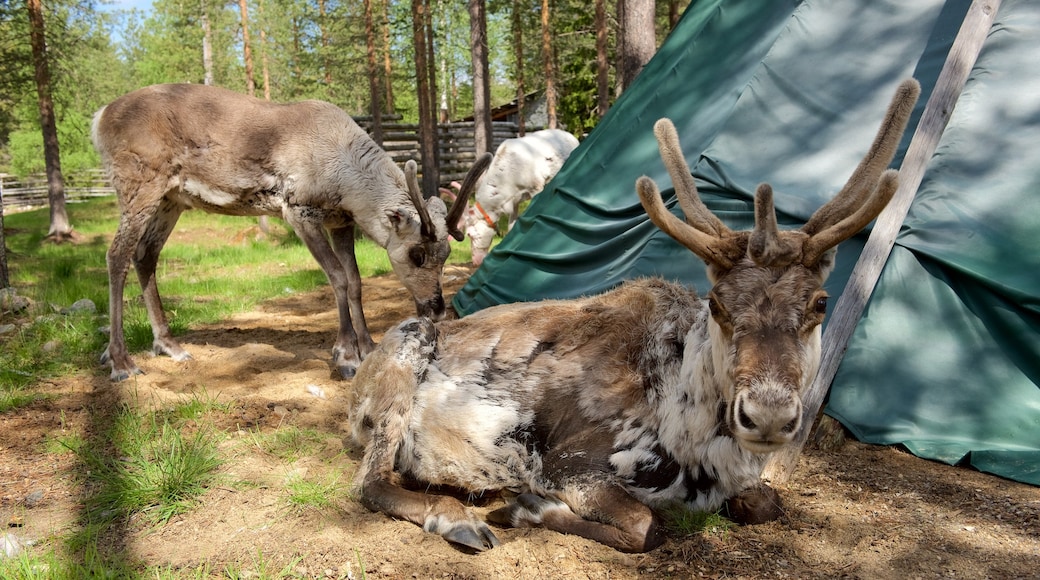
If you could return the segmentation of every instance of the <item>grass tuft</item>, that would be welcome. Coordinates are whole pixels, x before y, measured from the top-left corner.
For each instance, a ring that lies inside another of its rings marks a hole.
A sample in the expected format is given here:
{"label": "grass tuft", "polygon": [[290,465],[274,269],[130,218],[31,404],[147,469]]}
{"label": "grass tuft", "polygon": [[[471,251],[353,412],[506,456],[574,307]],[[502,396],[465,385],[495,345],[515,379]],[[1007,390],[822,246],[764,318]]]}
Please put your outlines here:
{"label": "grass tuft", "polygon": [[676,505],[660,510],[665,526],[671,535],[681,537],[703,534],[717,535],[724,536],[737,525],[717,512],[708,512],[691,510],[682,505]]}
{"label": "grass tuft", "polygon": [[189,434],[184,433],[167,419],[160,420],[157,412],[148,412],[143,417],[124,404],[112,417],[106,445],[91,444],[71,447],[86,467],[87,480],[98,490],[87,499],[87,521],[100,524],[141,514],[154,523],[164,523],[175,515],[187,511],[215,478],[215,473],[221,462],[217,450],[217,434],[209,428],[200,428]]}
{"label": "grass tuft", "polygon": [[341,474],[337,473],[329,473],[315,480],[311,480],[295,475],[289,477],[286,485],[288,503],[295,510],[311,509],[322,510],[336,507],[343,500],[349,498],[349,485],[343,481]]}

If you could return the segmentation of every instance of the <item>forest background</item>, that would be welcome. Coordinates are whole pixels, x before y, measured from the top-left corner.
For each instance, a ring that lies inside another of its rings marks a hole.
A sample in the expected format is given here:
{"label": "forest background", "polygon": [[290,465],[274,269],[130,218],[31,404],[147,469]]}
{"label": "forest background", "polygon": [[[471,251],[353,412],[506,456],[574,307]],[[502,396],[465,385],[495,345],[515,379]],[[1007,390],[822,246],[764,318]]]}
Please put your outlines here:
{"label": "forest background", "polygon": [[[476,5],[486,13],[488,83],[492,108],[513,101],[520,94],[551,90],[557,124],[580,136],[590,130],[624,88],[624,15],[650,10],[654,29],[628,31],[651,36],[652,50],[662,41],[690,0],[327,0],[154,0],[149,9],[127,8],[102,0],[0,0],[0,172],[21,176],[45,171],[45,129],[41,126],[40,63],[34,60],[34,33],[44,32],[47,81],[63,172],[67,174],[101,165],[88,137],[92,114],[102,105],[131,90],[154,83],[181,82],[213,84],[279,102],[316,98],[332,102],[354,116],[397,114],[405,122],[420,123],[419,81],[429,82],[434,115],[452,120],[474,116],[474,59],[471,47],[471,16]],[[418,79],[415,46],[421,41],[429,77]],[[413,28],[417,18],[426,25],[421,40]],[[41,19],[34,25],[34,10]]]}

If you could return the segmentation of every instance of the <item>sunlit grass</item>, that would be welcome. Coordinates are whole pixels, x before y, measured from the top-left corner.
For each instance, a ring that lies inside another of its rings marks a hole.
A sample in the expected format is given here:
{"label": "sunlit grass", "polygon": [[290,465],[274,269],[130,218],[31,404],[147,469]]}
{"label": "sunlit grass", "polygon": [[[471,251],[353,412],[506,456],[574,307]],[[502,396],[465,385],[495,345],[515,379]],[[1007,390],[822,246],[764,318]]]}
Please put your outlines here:
{"label": "sunlit grass", "polygon": [[[107,545],[117,526],[158,526],[199,506],[207,490],[218,484],[236,489],[249,484],[221,475],[226,452],[239,453],[242,448],[225,445],[233,438],[215,425],[224,424],[235,406],[202,389],[178,402],[154,408],[127,403],[110,408],[90,409],[92,428],[84,432],[67,426],[62,416],[59,427],[39,442],[40,454],[75,456],[75,478],[83,493],[78,522],[72,531],[25,547],[17,557],[0,559],[0,579],[143,578],[291,578],[297,561],[276,563],[262,554],[215,568],[206,563],[180,568],[146,565]],[[41,386],[78,373],[107,374],[97,361],[107,342],[108,278],[105,255],[119,216],[112,197],[69,205],[70,221],[83,240],[75,244],[54,245],[43,241],[49,224],[47,209],[4,216],[12,288],[32,302],[26,311],[0,313],[0,326],[10,325],[0,336],[0,414],[47,398]],[[197,326],[216,323],[270,299],[327,286],[326,277],[302,243],[277,220],[272,220],[273,234],[261,240],[255,238],[255,219],[188,212],[183,215],[159,259],[158,276],[165,309],[175,336]],[[309,471],[294,471],[293,462],[340,452],[321,431],[287,425],[267,434],[250,433],[246,441],[254,450],[285,464],[284,499],[290,511],[327,510],[349,500],[349,478],[331,462]],[[125,289],[125,334],[132,353],[150,348],[152,339],[135,274],[130,271]],[[366,239],[357,239],[356,250],[362,277],[391,273],[386,251]],[[468,242],[454,243],[451,263],[469,263]],[[70,312],[67,307],[86,297],[97,309]]]}
{"label": "sunlit grass", "polygon": [[255,431],[249,433],[253,445],[263,452],[277,458],[289,461],[294,461],[302,456],[316,454],[324,448],[326,436],[313,429],[303,429],[290,425],[265,434]]}
{"label": "sunlit grass", "polygon": [[[108,297],[107,248],[119,222],[115,198],[101,198],[68,206],[71,223],[84,240],[80,243],[56,245],[43,242],[50,222],[47,208],[5,216],[6,237],[11,284],[16,293],[32,300],[28,311],[0,314],[0,325],[11,324],[16,328],[0,335],[0,411],[29,404],[39,398],[30,386],[77,371],[104,373],[97,361],[108,340],[101,330],[107,327]],[[257,240],[256,219],[189,211],[183,214],[160,257],[157,274],[171,331],[177,336],[196,326],[216,323],[235,314],[253,309],[265,300],[327,286],[327,279],[304,245],[280,220],[271,219],[271,235]],[[151,348],[152,336],[135,274],[130,272],[125,286],[124,331],[131,354]],[[355,249],[362,277],[392,273],[387,252],[369,239],[357,239]],[[450,263],[469,263],[470,257],[468,242],[454,243]],[[97,310],[71,313],[64,310],[80,299],[92,300]]]}
{"label": "sunlit grass", "polygon": [[154,412],[141,414],[124,405],[109,418],[110,428],[104,441],[97,441],[74,450],[87,469],[87,479],[97,491],[87,500],[87,519],[98,524],[139,514],[156,523],[166,522],[174,515],[187,511],[215,478],[215,471],[222,462],[217,451],[218,433],[208,428],[185,429]]}
{"label": "sunlit grass", "polygon": [[291,475],[286,484],[287,500],[290,506],[296,510],[311,509],[324,510],[338,506],[342,501],[348,499],[350,487],[339,472],[330,472],[317,477],[308,478],[300,475]]}
{"label": "sunlit grass", "polygon": [[717,512],[708,512],[691,510],[682,505],[676,505],[661,511],[666,529],[674,536],[683,537],[701,534],[724,535],[736,527],[736,524]]}

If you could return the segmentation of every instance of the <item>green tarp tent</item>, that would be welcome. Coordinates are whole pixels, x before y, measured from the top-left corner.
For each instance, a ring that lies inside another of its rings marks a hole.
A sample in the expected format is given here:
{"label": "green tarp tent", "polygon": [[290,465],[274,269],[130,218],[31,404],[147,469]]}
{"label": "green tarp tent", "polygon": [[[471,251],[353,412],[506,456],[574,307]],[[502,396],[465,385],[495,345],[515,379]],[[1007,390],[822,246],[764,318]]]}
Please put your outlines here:
{"label": "green tarp tent", "polygon": [[[701,262],[648,222],[633,188],[638,176],[648,174],[662,187],[671,208],[676,204],[651,131],[660,116],[674,120],[704,202],[733,228],[749,228],[753,218],[751,199],[758,182],[772,183],[782,227],[799,225],[840,188],[867,148],[896,84],[910,75],[922,82],[923,94],[893,166],[898,167],[968,8],[969,0],[865,1],[695,0],[654,58],[453,300],[462,315],[496,304],[599,293],[631,277],[660,276],[708,290]],[[1040,485],[1040,253],[1033,244],[1040,240],[1040,68],[1034,64],[1040,33],[1040,3],[1030,0],[1004,0],[896,241],[895,246],[834,380],[825,410],[865,442],[902,445],[921,456],[953,464],[961,461],[1004,477]],[[857,237],[839,247],[839,266],[827,284],[832,297],[842,292],[865,238]]]}

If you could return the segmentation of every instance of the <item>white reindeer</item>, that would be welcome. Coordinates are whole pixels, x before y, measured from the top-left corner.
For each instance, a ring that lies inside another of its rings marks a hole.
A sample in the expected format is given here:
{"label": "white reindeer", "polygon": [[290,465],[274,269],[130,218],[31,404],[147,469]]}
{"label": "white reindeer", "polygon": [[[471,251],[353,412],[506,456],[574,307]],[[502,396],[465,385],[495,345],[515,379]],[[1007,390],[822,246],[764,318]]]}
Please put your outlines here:
{"label": "white reindeer", "polygon": [[687,222],[680,221],[665,206],[654,182],[645,176],[636,182],[640,199],[652,222],[705,261],[714,286],[704,299],[680,285],[657,279],[632,280],[601,296],[496,306],[454,321],[408,320],[387,334],[379,349],[363,362],[354,381],[348,414],[353,437],[366,448],[357,480],[363,505],[413,523],[469,549],[484,550],[500,543],[492,530],[455,498],[421,492],[441,485],[475,494],[504,488],[521,494],[489,515],[491,523],[517,527],[538,526],[586,537],[623,551],[647,551],[665,541],[654,510],[674,503],[711,511],[727,503],[735,520],[754,523],[779,517],[779,495],[759,480],[770,454],[790,442],[804,421],[801,395],[818,370],[821,327],[828,299],[822,285],[834,264],[834,247],[867,225],[885,206],[897,187],[898,172],[888,169],[920,90],[915,80],[902,83],[869,151],[842,190],[799,230],[778,231],[770,186],[757,187],[754,231],[730,231],[700,200],[670,120],[659,120],[654,130]]}
{"label": "white reindeer", "polygon": [[336,297],[340,325],[332,362],[344,378],[351,378],[362,359],[375,348],[362,311],[361,281],[354,253],[354,225],[387,251],[395,274],[414,297],[418,314],[440,320],[447,313],[439,279],[450,250],[448,233],[461,242],[463,235],[456,227],[467,198],[491,156],[478,160],[467,177],[461,204],[449,214],[439,197],[421,201],[414,162],[408,161],[405,172],[341,109],[321,101],[274,104],[216,87],[187,84],[149,86],[122,96],[95,113],[91,136],[116,190],[120,207],[120,222],[107,255],[110,284],[110,342],[100,361],[111,363],[111,380],[119,381],[141,372],[127,352],[123,328],[123,292],[129,264],[134,263],[153,333],[153,350],[180,360],[192,358],[171,335],[158,292],[155,273],[159,254],[183,210],[194,208],[227,215],[280,216],[297,232],[326,274]]}
{"label": "white reindeer", "polygon": [[473,263],[479,266],[488,253],[498,226],[499,217],[509,215],[508,226],[510,230],[518,217],[520,204],[538,194],[559,170],[570,154],[580,144],[574,136],[564,130],[548,129],[530,133],[522,137],[504,140],[497,150],[493,160],[476,192],[474,205],[469,207],[464,215],[466,234],[470,237]]}

